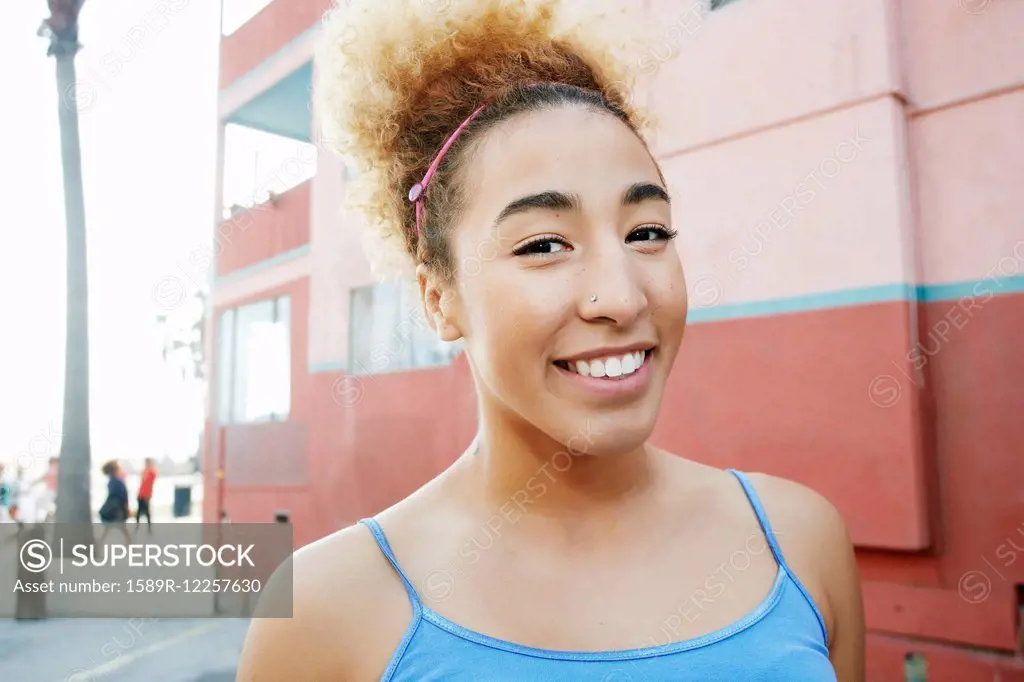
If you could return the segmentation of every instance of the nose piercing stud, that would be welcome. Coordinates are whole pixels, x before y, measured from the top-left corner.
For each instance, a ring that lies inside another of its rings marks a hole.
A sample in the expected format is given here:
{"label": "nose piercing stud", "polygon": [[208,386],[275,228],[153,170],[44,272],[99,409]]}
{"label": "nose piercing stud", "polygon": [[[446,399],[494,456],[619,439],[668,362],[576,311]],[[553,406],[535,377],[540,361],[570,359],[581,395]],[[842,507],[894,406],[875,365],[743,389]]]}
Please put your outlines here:
{"label": "nose piercing stud", "polygon": [[597,301],[597,296],[595,295],[591,295],[589,299],[591,303],[593,303]]}

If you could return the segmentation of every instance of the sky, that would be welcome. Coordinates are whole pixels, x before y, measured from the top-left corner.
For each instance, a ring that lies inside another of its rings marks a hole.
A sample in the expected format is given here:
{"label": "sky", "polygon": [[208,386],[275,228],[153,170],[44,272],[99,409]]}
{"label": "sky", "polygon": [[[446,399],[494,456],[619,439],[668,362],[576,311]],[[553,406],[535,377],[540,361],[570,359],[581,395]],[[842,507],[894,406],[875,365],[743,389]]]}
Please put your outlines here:
{"label": "sky", "polygon": [[[187,457],[195,446],[202,410],[196,387],[185,385],[163,361],[154,290],[164,273],[173,275],[191,252],[212,242],[217,124],[216,105],[220,2],[211,0],[87,0],[80,20],[80,41],[84,46],[76,61],[79,83],[79,115],[84,179],[89,268],[92,454],[94,463],[107,458]],[[58,120],[58,98],[52,58],[46,56],[47,41],[35,33],[46,13],[46,0],[4,2],[0,11],[0,48],[3,62],[4,104],[0,109],[1,180],[6,188],[6,245],[0,252],[0,299],[5,313],[0,338],[0,462],[37,460],[59,451],[62,406],[65,329],[65,233]],[[160,6],[176,8],[157,21],[154,10]]]}

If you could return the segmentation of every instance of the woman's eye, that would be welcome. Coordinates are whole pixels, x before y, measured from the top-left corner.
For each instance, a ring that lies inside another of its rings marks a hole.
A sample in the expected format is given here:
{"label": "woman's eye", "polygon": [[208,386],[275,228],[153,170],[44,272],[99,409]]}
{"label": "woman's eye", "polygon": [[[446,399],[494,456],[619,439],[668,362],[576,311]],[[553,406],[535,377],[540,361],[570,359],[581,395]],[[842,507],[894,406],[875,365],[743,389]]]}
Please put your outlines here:
{"label": "woman's eye", "polygon": [[515,255],[546,255],[569,250],[570,248],[565,242],[551,238],[543,238],[529,243],[521,247],[515,251]]}
{"label": "woman's eye", "polygon": [[670,240],[676,236],[676,231],[655,225],[650,225],[639,228],[630,233],[626,240],[627,243],[634,242],[653,242]]}

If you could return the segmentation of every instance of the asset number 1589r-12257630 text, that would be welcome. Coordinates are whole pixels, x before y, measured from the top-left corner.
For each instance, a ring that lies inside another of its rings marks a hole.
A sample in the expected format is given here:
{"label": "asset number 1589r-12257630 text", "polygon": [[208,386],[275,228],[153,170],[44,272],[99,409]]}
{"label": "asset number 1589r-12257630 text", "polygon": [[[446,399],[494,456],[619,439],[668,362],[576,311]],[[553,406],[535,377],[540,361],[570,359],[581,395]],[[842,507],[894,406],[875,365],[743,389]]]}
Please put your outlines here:
{"label": "asset number 1589r-12257630 text", "polygon": [[171,593],[175,592],[190,593],[230,593],[259,592],[261,588],[260,580],[250,579],[165,579],[134,579],[127,582],[127,593],[155,593],[162,592]]}

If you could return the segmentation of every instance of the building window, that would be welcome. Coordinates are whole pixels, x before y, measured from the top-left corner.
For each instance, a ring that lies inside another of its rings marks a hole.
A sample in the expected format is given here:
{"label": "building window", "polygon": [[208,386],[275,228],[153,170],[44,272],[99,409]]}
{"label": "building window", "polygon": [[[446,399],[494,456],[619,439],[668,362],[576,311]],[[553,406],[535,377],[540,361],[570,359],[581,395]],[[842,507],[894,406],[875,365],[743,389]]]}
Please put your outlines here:
{"label": "building window", "polygon": [[271,0],[222,0],[221,32],[224,37],[233,33],[255,16],[263,9],[273,1]]}
{"label": "building window", "polygon": [[348,372],[354,374],[371,374],[448,365],[460,349],[457,344],[441,341],[423,318],[420,299],[414,288],[403,282],[387,282],[351,289],[349,331],[349,353]]}
{"label": "building window", "polygon": [[713,11],[720,9],[723,7],[736,1],[737,0],[710,0],[710,10]]}
{"label": "building window", "polygon": [[264,203],[313,177],[316,172],[318,150],[314,144],[236,124],[227,124],[224,131],[223,206],[223,219],[228,220],[241,211]]}
{"label": "building window", "polygon": [[223,423],[283,420],[288,418],[291,398],[290,299],[287,295],[221,312],[218,322],[218,361],[217,384],[218,421]]}

